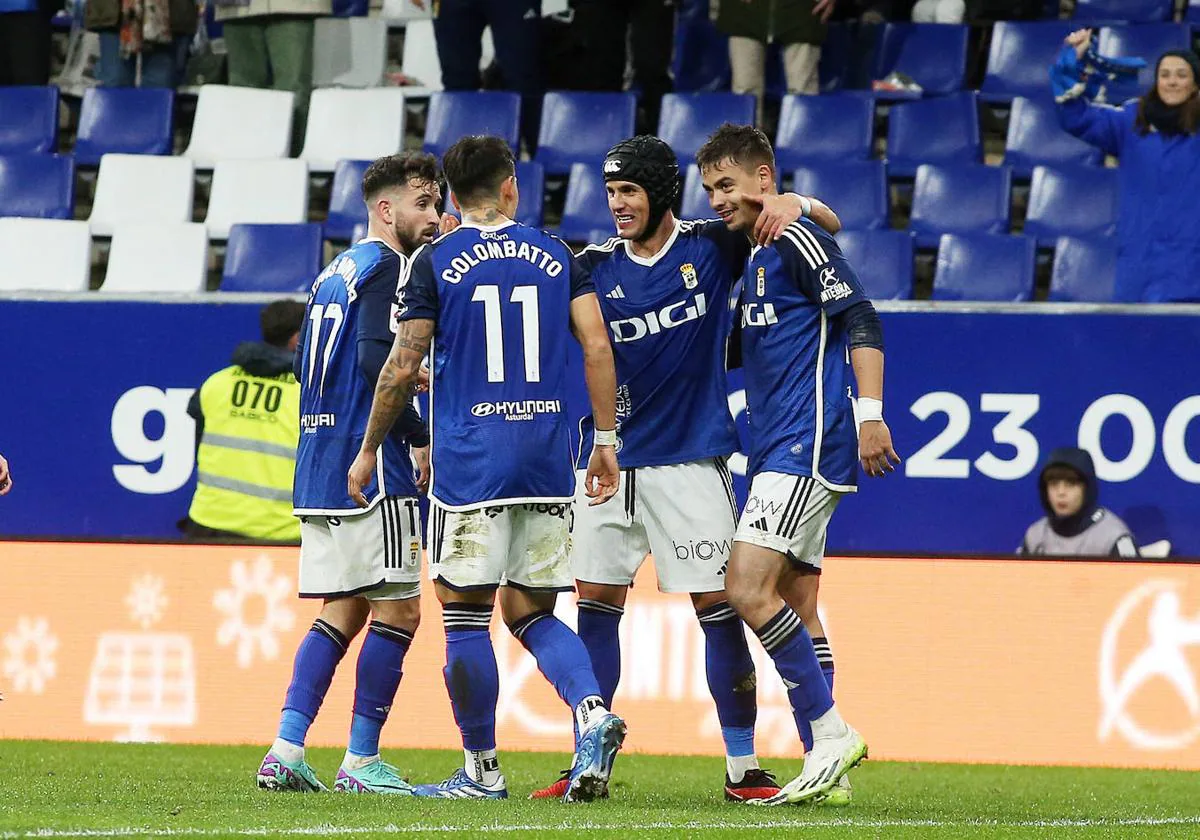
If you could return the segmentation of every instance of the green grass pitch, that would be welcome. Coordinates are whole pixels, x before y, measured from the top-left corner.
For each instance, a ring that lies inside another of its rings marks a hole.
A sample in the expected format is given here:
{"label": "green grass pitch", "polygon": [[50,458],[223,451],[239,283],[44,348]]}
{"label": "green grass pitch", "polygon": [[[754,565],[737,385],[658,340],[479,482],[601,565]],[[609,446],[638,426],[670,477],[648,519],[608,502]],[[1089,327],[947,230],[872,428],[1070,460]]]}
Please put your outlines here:
{"label": "green grass pitch", "polygon": [[[573,806],[525,799],[531,789],[554,779],[568,758],[558,754],[501,753],[512,799],[505,802],[437,801],[358,796],[278,794],[256,790],[253,779],[263,748],[0,741],[0,838],[168,836],[201,837],[326,836],[434,836],[584,838],[746,838],[750,836],[812,838],[904,837],[935,838],[1056,836],[1069,837],[1200,837],[1200,774],[1182,772],[886,763],[869,761],[853,773],[856,802],[843,810],[814,806],[763,808],[725,804],[721,799],[722,760],[713,758],[628,755],[618,759],[610,801]],[[415,781],[437,781],[453,772],[462,752],[389,750],[384,755]],[[341,751],[312,748],[309,759],[326,783],[332,782]],[[766,762],[785,781],[799,771],[798,761]]]}

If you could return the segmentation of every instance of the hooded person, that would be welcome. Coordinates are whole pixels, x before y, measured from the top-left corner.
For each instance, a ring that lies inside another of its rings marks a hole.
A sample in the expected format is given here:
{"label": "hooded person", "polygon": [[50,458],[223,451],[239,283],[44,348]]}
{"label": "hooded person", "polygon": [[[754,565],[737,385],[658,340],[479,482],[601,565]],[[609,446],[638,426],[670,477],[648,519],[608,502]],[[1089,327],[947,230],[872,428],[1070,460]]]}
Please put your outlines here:
{"label": "hooded person", "polygon": [[1028,528],[1018,553],[1030,555],[1086,557],[1102,556],[1117,557],[1137,557],[1138,551],[1127,525],[1112,512],[1098,504],[1098,484],[1092,458],[1086,450],[1075,448],[1061,448],[1053,451],[1039,475],[1039,492],[1042,505],[1047,514]]}

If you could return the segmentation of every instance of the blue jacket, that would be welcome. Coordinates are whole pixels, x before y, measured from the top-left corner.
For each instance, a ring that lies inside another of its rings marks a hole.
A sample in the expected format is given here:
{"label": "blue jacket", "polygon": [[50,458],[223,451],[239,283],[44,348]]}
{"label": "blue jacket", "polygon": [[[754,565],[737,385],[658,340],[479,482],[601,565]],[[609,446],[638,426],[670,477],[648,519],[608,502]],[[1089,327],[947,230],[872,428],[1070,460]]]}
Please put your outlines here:
{"label": "blue jacket", "polygon": [[1154,130],[1142,135],[1136,129],[1137,100],[1132,100],[1119,107],[1091,104],[1082,98],[1071,98],[1057,105],[1063,129],[1119,159],[1117,228],[1118,250],[1114,299],[1119,302],[1161,302],[1200,301],[1200,134],[1166,136]]}

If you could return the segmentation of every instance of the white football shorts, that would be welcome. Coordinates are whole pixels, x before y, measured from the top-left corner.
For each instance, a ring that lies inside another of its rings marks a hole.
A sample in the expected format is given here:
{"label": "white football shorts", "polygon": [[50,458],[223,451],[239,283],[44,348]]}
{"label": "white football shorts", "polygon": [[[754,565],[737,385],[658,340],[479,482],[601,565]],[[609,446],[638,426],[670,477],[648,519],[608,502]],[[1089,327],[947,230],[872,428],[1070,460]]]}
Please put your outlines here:
{"label": "white football shorts", "polygon": [[585,472],[578,472],[574,527],[572,537],[572,569],[577,580],[590,583],[630,585],[648,553],[653,554],[660,592],[700,593],[722,591],[737,518],[736,504],[726,458],[712,458],[675,465],[640,467],[623,471],[621,490],[605,504],[590,507],[583,492]]}
{"label": "white football shorts", "polygon": [[300,598],[330,598],[361,596],[371,600],[398,600],[419,596],[420,582],[421,534],[418,498],[412,497],[386,496],[368,511],[340,516],[306,515],[301,517],[301,541],[299,583]]}
{"label": "white football shorts", "polygon": [[826,543],[827,528],[834,510],[844,493],[832,491],[813,478],[772,472],[760,472],[753,477],[748,497],[737,528],[735,540],[767,548],[788,556],[794,565],[801,569],[820,571]]}
{"label": "white football shorts", "polygon": [[504,585],[532,591],[571,591],[573,584],[569,563],[571,502],[509,504],[459,512],[451,511],[431,501],[430,518],[430,578],[456,591],[488,590]]}

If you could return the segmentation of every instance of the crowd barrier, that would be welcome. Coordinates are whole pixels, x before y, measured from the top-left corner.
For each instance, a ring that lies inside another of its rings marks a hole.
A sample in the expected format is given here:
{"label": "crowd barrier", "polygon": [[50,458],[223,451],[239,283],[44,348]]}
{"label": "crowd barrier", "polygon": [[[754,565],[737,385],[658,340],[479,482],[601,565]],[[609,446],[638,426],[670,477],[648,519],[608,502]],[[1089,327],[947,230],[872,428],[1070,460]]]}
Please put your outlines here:
{"label": "crowd barrier", "polygon": [[[822,584],[823,616],[837,662],[835,694],[845,714],[869,739],[872,756],[879,759],[1200,769],[1200,564],[1183,563],[850,558],[829,558]],[[297,550],[276,548],[0,542],[4,581],[0,589],[0,738],[28,738],[266,744],[272,740],[296,645],[317,611],[317,604],[295,598]],[[622,623],[623,680],[614,706],[630,722],[629,748],[635,752],[722,755],[721,739],[704,675],[703,637],[687,598],[658,594],[649,569],[642,569]],[[454,747],[460,743],[443,684],[444,643],[439,608],[427,585],[423,597],[424,622],[406,659],[403,682],[384,734],[384,747]],[[497,621],[492,630],[501,676],[498,733],[501,749],[570,750],[571,718],[528,655]],[[758,749],[766,756],[798,756],[799,746],[783,686],[756,640],[750,639],[758,667]],[[344,662],[311,735],[314,745],[344,745],[350,716],[356,643]],[[574,596],[563,596],[558,614],[573,625]]]}

